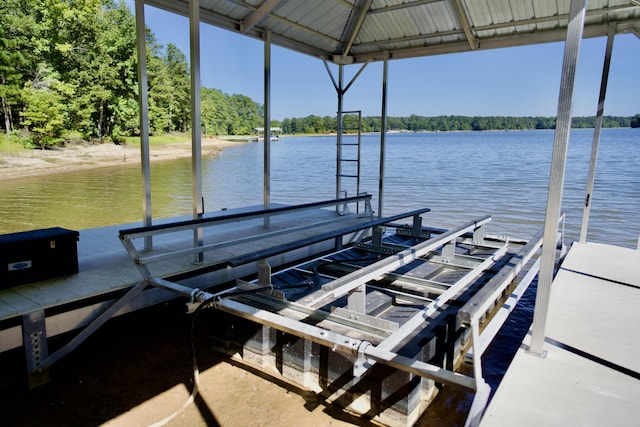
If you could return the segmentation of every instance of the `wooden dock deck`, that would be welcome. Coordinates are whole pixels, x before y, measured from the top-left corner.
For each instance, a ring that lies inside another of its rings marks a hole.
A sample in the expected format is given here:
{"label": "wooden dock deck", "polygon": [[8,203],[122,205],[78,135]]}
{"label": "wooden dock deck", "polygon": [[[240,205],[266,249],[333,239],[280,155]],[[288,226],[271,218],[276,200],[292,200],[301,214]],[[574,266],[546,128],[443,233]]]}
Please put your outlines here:
{"label": "wooden dock deck", "polygon": [[[78,246],[79,274],[62,277],[0,290],[0,352],[23,346],[22,324],[23,317],[33,313],[46,310],[46,329],[48,338],[86,325],[128,289],[140,281],[142,277],[118,239],[119,230],[133,225],[117,225],[80,231]],[[240,239],[249,236],[262,238],[226,247],[222,250],[206,253],[205,261],[209,264],[235,257],[240,257],[248,253],[275,245],[282,245],[299,239],[366,222],[371,218],[354,215],[338,215],[334,209],[316,209],[273,217],[269,227],[265,228],[259,218],[207,229],[204,236],[205,243]],[[256,263],[248,263],[231,269],[224,268],[194,280],[193,287],[205,288],[254,273]],[[161,277],[197,270],[199,266],[193,264],[193,256],[186,256],[178,259],[157,261],[152,267],[154,276]],[[159,289],[149,289],[117,313],[122,314],[175,298],[175,294]],[[193,240],[193,233],[181,232],[154,237],[154,250],[160,251],[191,244]],[[281,255],[272,265],[294,261],[302,257],[312,255],[326,246],[326,250],[332,248],[333,242],[322,242]],[[259,206],[207,214],[206,218],[260,210]],[[285,232],[271,237],[266,235],[285,229],[295,230],[289,234]],[[158,220],[156,224],[177,220]]]}
{"label": "wooden dock deck", "polygon": [[562,426],[569,425],[592,426],[612,425],[619,426],[636,426],[640,417],[640,360],[637,355],[640,341],[640,251],[595,243],[574,243],[553,282],[546,331],[545,358],[527,352],[530,334],[526,337],[482,419],[481,426]]}

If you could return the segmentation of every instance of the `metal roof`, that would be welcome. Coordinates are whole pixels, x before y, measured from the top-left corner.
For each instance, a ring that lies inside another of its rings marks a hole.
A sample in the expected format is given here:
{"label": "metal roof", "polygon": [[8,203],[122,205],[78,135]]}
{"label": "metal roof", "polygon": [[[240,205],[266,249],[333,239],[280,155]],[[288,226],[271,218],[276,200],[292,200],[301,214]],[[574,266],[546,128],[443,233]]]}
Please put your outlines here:
{"label": "metal roof", "polygon": [[[273,44],[336,62],[346,64],[382,60],[387,53],[390,59],[403,58],[517,46],[565,40],[570,0],[243,0],[200,0],[200,18],[202,22],[260,39],[269,30]],[[640,0],[589,0],[583,37],[607,36],[610,25],[616,33],[634,33],[640,37]],[[146,4],[187,16],[189,15],[189,0],[145,0]]]}

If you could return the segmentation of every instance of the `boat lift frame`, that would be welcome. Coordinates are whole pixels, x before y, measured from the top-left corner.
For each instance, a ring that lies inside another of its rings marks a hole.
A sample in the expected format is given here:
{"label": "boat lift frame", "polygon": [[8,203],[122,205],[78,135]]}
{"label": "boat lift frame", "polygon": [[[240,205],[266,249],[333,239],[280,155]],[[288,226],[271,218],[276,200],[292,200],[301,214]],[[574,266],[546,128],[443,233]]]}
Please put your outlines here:
{"label": "boat lift frame", "polygon": [[[120,238],[131,258],[143,277],[142,281],[129,292],[133,295],[146,286],[158,287],[187,298],[190,313],[203,304],[233,315],[330,348],[353,361],[353,375],[357,379],[378,363],[450,386],[476,392],[467,425],[477,425],[490,393],[490,388],[483,378],[480,358],[506,318],[538,272],[539,261],[535,262],[524,277],[519,278],[516,290],[509,297],[509,304],[501,304],[506,290],[542,246],[542,231],[521,250],[512,261],[486,284],[478,294],[461,309],[458,315],[462,324],[470,328],[473,353],[473,377],[398,354],[398,346],[439,310],[505,253],[508,243],[499,246],[491,257],[470,267],[470,271],[451,286],[441,290],[435,299],[423,302],[424,307],[412,315],[404,324],[391,327],[383,321],[371,318],[364,312],[365,302],[357,300],[366,296],[367,282],[382,276],[402,276],[390,273],[440,248],[445,262],[453,262],[455,243],[467,241],[480,245],[490,245],[485,240],[485,226],[492,218],[485,216],[435,236],[415,245],[399,251],[368,266],[354,271],[323,285],[320,290],[296,302],[281,301],[281,307],[302,313],[307,317],[329,320],[355,329],[362,328],[369,333],[373,330],[382,331],[382,341],[376,345],[365,339],[356,339],[323,327],[308,324],[290,317],[229,298],[239,291],[264,292],[266,297],[274,290],[271,280],[271,269],[266,259],[270,256],[309,242],[304,241],[248,255],[235,262],[259,262],[257,284],[238,281],[235,288],[213,293],[154,276],[146,264],[168,257],[180,256],[197,251],[215,250],[225,243],[194,247],[188,250],[169,251],[161,256],[142,254],[133,243],[135,239],[209,225],[200,220],[120,231]],[[413,222],[406,233],[418,237],[425,237],[421,215],[429,209],[421,209],[387,218],[378,218],[360,226],[335,232],[341,236],[349,232],[368,229],[372,238],[370,245],[383,249],[381,228],[404,218],[413,218]],[[329,315],[320,308],[345,296],[349,297],[348,310],[339,309]],[[495,309],[497,301],[501,315],[480,324]],[[325,235],[317,238],[324,239],[337,236]],[[283,214],[290,208],[282,208]],[[362,235],[354,241],[360,242]]]}

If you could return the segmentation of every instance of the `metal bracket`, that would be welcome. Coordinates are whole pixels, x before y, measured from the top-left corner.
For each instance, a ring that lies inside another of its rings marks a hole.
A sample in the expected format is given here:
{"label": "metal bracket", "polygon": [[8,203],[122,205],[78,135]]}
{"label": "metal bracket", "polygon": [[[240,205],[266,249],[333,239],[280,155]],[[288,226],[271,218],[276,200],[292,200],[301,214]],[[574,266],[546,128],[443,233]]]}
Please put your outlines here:
{"label": "metal bracket", "polygon": [[49,370],[41,368],[42,361],[48,357],[48,351],[44,310],[40,310],[35,312],[23,315],[23,324],[22,328],[23,336],[23,340],[26,356],[26,361],[28,373],[28,386],[31,389],[49,382],[50,378]]}
{"label": "metal bracket", "polygon": [[480,245],[484,244],[485,230],[485,225],[482,225],[475,229],[474,229],[472,241],[473,244]]}
{"label": "metal bracket", "polygon": [[374,365],[375,361],[366,357],[365,352],[367,347],[371,346],[371,342],[363,341],[359,347],[357,355],[353,365],[353,375],[356,377],[360,377],[363,375]]}

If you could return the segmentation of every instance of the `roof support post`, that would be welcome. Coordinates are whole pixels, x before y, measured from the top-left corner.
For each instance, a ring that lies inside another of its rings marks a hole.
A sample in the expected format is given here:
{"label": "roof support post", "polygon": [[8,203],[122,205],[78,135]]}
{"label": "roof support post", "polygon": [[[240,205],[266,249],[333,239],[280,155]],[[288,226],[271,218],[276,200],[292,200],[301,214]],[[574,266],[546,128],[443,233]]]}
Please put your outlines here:
{"label": "roof support post", "polygon": [[[191,110],[192,142],[192,199],[193,219],[201,219],[204,212],[204,206],[202,184],[201,128],[201,97],[200,74],[200,9],[199,0],[189,0],[190,36],[191,87]],[[194,246],[203,246],[203,230],[199,228],[194,230]],[[198,263],[203,261],[203,253],[198,253],[194,255],[194,262]]]}
{"label": "roof support post", "polygon": [[571,0],[568,24],[560,88],[556,126],[551,166],[547,205],[544,229],[541,263],[532,329],[531,345],[529,352],[544,358],[543,348],[545,336],[545,328],[555,263],[556,240],[562,197],[572,112],[572,101],[578,56],[584,25],[586,10],[586,0]]}
{"label": "roof support post", "polygon": [[[142,203],[143,219],[144,226],[152,226],[152,221],[150,171],[149,136],[149,128],[148,87],[146,53],[146,33],[144,9],[144,0],[136,0],[135,4],[136,26],[136,37],[139,98],[140,134],[141,166],[144,198]],[[152,237],[150,236],[144,238],[144,248],[149,251],[153,249],[152,242]]]}
{"label": "roof support post", "polygon": [[580,242],[586,242],[589,220],[591,203],[594,183],[600,137],[603,119],[604,108],[612,51],[616,27],[616,23],[610,23],[609,28],[601,82],[592,146],[588,179],[587,184],[580,236]]}
{"label": "roof support post", "polygon": [[[263,165],[264,169],[263,176],[263,187],[264,209],[270,209],[270,175],[271,163],[270,144],[271,140],[270,121],[271,81],[271,31],[264,32],[264,113],[264,131],[263,138],[264,156]],[[270,216],[264,216],[264,227],[270,227]]]}
{"label": "roof support post", "polygon": [[387,90],[388,68],[388,64],[389,54],[386,50],[384,55],[383,70],[382,93],[381,120],[380,149],[379,181],[378,194],[378,216],[380,219],[383,215],[384,201],[384,182],[386,142],[387,120]]}
{"label": "roof support post", "polygon": [[[342,190],[340,184],[341,183],[340,176],[342,172],[341,163],[340,161],[342,149],[343,127],[343,100],[345,91],[344,90],[344,65],[339,63],[338,84],[336,88],[337,92],[338,100],[337,123],[337,140],[336,147],[337,151],[336,160],[336,199],[340,198]],[[340,209],[337,206],[336,209]]]}

